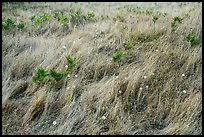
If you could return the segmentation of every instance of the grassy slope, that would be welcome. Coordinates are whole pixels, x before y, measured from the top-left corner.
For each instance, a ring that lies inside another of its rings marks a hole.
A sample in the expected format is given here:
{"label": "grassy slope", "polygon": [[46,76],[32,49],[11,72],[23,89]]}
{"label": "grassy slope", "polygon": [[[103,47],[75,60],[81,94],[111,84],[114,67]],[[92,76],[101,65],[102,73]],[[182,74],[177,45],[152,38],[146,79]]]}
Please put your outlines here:
{"label": "grassy slope", "polygon": [[[23,21],[27,23],[26,29],[21,30],[11,29],[2,32],[2,115],[3,134],[202,134],[202,76],[201,39],[198,45],[191,47],[189,43],[183,40],[185,35],[193,34],[201,38],[202,22],[202,18],[201,14],[202,10],[201,3],[187,3],[182,5],[178,3],[90,3],[30,3],[32,4],[17,5],[15,10],[12,5],[7,4],[3,5],[2,19],[12,18],[16,22]],[[31,78],[35,72],[36,67],[41,66],[48,69],[65,70],[66,60],[64,55],[71,54],[76,63],[75,68],[71,70],[70,74],[54,85],[39,85],[32,82]],[[55,11],[61,10],[67,15],[72,11],[79,9],[85,14],[89,11],[94,11],[96,15],[92,21],[81,21],[77,26],[76,22],[68,21],[64,26],[59,24],[57,20],[52,18],[37,27],[32,26],[30,19],[31,15],[40,15],[46,12],[53,15]],[[156,22],[154,26],[151,16],[146,15],[146,10],[153,8],[153,15],[158,11],[167,13],[166,17],[161,16]],[[179,24],[175,32],[171,32],[171,26],[172,18],[176,16],[184,17],[183,23]],[[120,48],[124,53],[124,58],[119,62],[112,62],[112,55]],[[129,50],[123,49],[123,43],[128,41],[132,42],[134,46]],[[101,15],[110,17],[102,21]],[[150,36],[150,39],[145,39],[146,34]],[[61,47],[66,45],[66,50]],[[189,17],[183,15],[189,13]],[[56,120],[56,126],[52,123]],[[186,93],[182,92],[186,89]]]}

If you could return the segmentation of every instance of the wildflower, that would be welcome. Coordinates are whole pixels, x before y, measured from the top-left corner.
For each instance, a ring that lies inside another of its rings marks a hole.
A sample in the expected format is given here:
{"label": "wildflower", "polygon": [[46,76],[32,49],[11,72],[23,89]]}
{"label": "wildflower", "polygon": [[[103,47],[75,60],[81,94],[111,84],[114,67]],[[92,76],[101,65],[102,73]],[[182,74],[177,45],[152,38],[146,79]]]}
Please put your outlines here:
{"label": "wildflower", "polygon": [[183,90],[183,93],[186,93],[186,90]]}
{"label": "wildflower", "polygon": [[121,94],[122,92],[120,89],[119,93]]}
{"label": "wildflower", "polygon": [[56,125],[58,123],[55,121],[53,121],[53,125]]}
{"label": "wildflower", "polygon": [[102,109],[104,110],[105,108],[103,105]]}
{"label": "wildflower", "polygon": [[63,49],[67,49],[65,48],[67,47],[63,46],[62,45]]}
{"label": "wildflower", "polygon": [[141,90],[144,88],[140,87],[140,91]]}
{"label": "wildflower", "polygon": [[144,79],[148,78],[146,77],[148,76],[144,76]]}
{"label": "wildflower", "polygon": [[69,88],[71,87],[67,87],[67,90],[71,89]]}
{"label": "wildflower", "polygon": [[148,86],[147,84],[146,88],[150,87]]}
{"label": "wildflower", "polygon": [[116,76],[116,79],[120,78],[118,77],[120,76]]}
{"label": "wildflower", "polygon": [[73,44],[75,44],[75,41],[73,41]]}
{"label": "wildflower", "polygon": [[102,119],[105,120],[107,118],[104,116],[102,116]]}
{"label": "wildflower", "polygon": [[75,75],[76,78],[79,76]]}
{"label": "wildflower", "polygon": [[128,77],[125,77],[125,81],[127,78]]}
{"label": "wildflower", "polygon": [[158,50],[155,51],[158,52]]}
{"label": "wildflower", "polygon": [[68,65],[66,65],[65,68],[68,68]]}
{"label": "wildflower", "polygon": [[67,76],[70,77],[70,75]]}
{"label": "wildflower", "polygon": [[186,74],[182,74],[182,77],[186,76],[184,75]]}
{"label": "wildflower", "polygon": [[59,54],[62,54],[62,52],[59,52]]}
{"label": "wildflower", "polygon": [[151,74],[154,75],[154,73]]}

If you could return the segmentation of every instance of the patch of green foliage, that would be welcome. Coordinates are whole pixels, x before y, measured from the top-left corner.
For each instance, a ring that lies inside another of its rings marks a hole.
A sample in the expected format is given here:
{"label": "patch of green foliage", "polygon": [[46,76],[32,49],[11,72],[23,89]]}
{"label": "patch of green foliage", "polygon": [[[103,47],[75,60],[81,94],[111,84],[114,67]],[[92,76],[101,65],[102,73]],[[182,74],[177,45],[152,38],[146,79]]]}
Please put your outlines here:
{"label": "patch of green foliage", "polygon": [[87,15],[87,19],[89,20],[95,17],[95,13],[90,11],[89,11]]}
{"label": "patch of green foliage", "polygon": [[44,15],[38,16],[33,15],[35,16],[31,16],[31,21],[35,23],[33,24],[37,26],[39,25],[43,22],[48,20],[50,17],[51,16],[47,13],[42,14]]}
{"label": "patch of green foliage", "polygon": [[112,55],[112,59],[114,62],[119,61],[124,57],[124,53],[122,51],[118,50],[115,54]]}
{"label": "patch of green foliage", "polygon": [[129,42],[125,42],[123,45],[123,46],[125,49],[126,50],[131,49],[135,46],[133,44]]}
{"label": "patch of green foliage", "polygon": [[73,68],[75,65],[75,63],[73,59],[70,55],[67,55],[66,58],[69,68]]}
{"label": "patch of green foliage", "polygon": [[47,71],[41,67],[39,67],[38,69],[37,67],[36,74],[32,77],[32,81],[36,83],[40,83],[43,82],[44,78],[49,75],[48,71]]}
{"label": "patch of green foliage", "polygon": [[195,46],[195,45],[199,44],[199,38],[191,34],[190,34],[186,36],[185,35],[184,40],[185,40],[191,43],[191,47]]}
{"label": "patch of green foliage", "polygon": [[52,71],[51,69],[49,75],[55,79],[57,81],[61,80],[65,75],[65,72],[56,72],[56,71],[52,69]]}
{"label": "patch of green foliage", "polygon": [[182,23],[183,18],[182,18],[178,16],[174,17],[172,22],[171,25],[172,31],[175,31],[177,27],[178,23]]}
{"label": "patch of green foliage", "polygon": [[22,22],[18,24],[17,27],[18,29],[22,29],[25,28],[25,24],[26,23]]}
{"label": "patch of green foliage", "polygon": [[9,18],[8,19],[2,22],[2,28],[3,30],[7,30],[11,28],[15,27],[15,24],[13,20]]}

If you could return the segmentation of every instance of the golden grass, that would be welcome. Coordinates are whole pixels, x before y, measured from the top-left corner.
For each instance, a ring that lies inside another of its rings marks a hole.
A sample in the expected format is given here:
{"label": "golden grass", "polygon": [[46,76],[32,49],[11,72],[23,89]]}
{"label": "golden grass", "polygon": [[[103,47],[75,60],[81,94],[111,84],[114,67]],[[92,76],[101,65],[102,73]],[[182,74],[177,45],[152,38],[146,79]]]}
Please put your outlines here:
{"label": "golden grass", "polygon": [[[173,135],[202,134],[202,59],[201,55],[202,43],[202,38],[197,46],[191,48],[190,43],[184,41],[184,36],[192,33],[201,38],[202,33],[202,12],[201,3],[188,3],[182,5],[179,3],[160,3],[156,4],[152,3],[32,3],[25,5],[17,6],[17,10],[7,4],[3,5],[2,19],[11,18],[16,22],[24,21],[31,24],[30,17],[33,15],[40,15],[46,12],[53,15],[57,11],[62,11],[67,15],[71,12],[80,9],[84,14],[93,10],[96,16],[93,21],[85,21],[81,20],[78,22],[67,21],[64,25],[60,25],[56,19],[52,18],[46,22],[37,27],[27,24],[26,28],[21,31],[14,29],[2,31],[2,116],[3,134],[95,134],[99,135],[104,134],[108,135],[117,134],[123,135],[130,134],[137,134],[148,135],[152,134]],[[66,60],[65,56],[71,54],[77,65],[70,71],[69,75],[65,77],[56,84],[37,84],[32,82],[32,77],[35,73],[35,69],[40,66],[48,70],[55,69],[59,71],[65,70]],[[152,7],[154,15],[158,11],[167,13],[166,17],[160,17],[158,21],[154,25],[150,16],[146,15],[146,10]],[[180,16],[184,17],[183,23],[178,25],[176,32],[171,32],[171,19],[176,16]],[[119,62],[112,62],[112,55],[119,49],[124,52],[124,58]],[[124,50],[123,43],[128,41],[133,43],[134,47],[128,50]],[[128,11],[128,7],[136,8],[136,12]],[[125,20],[121,22],[117,19],[120,15]],[[101,19],[101,15],[110,17],[104,20]],[[189,17],[184,16],[185,13],[189,13]],[[64,45],[67,49],[62,49]]]}

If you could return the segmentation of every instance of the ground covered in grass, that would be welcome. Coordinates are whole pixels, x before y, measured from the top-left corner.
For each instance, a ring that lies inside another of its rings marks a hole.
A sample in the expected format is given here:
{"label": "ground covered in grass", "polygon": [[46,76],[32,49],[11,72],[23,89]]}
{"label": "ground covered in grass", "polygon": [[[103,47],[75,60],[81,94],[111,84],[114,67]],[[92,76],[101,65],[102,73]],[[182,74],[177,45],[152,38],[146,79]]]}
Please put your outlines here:
{"label": "ground covered in grass", "polygon": [[149,135],[153,134],[172,135],[202,134],[202,19],[202,3],[189,2],[165,3],[94,3],[90,2],[84,3],[63,3],[59,2],[53,3],[12,3],[8,2],[2,4],[2,124],[2,134],[33,134],[37,135],[54,134],[69,135],[73,134],[122,135]]}

